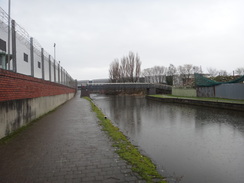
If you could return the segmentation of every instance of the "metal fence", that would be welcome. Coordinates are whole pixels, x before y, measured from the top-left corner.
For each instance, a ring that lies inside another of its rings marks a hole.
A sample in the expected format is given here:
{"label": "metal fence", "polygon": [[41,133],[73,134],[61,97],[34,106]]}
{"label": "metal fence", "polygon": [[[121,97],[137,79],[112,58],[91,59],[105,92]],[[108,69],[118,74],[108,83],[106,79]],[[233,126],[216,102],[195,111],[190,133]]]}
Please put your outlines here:
{"label": "metal fence", "polygon": [[244,84],[240,83],[235,83],[233,84],[224,84],[215,86],[215,96],[219,98],[237,99],[239,99],[244,100]]}
{"label": "metal fence", "polygon": [[[8,30],[9,30],[8,21],[8,15],[0,6],[0,68],[12,71],[18,73],[27,75],[49,81],[57,83],[71,87],[76,87],[76,82],[60,64],[60,62],[57,62],[54,57],[45,51],[37,40],[31,37],[24,28],[23,28],[14,21],[16,20],[11,20],[10,30],[10,36]],[[10,41],[8,41],[8,35],[10,37]],[[10,50],[6,48],[10,45]]]}
{"label": "metal fence", "polygon": [[220,98],[235,99],[239,99],[244,100],[244,84],[242,83],[233,83],[229,84],[222,84],[214,86],[206,87],[198,87],[196,88],[197,92],[197,96],[200,97],[215,97]]}

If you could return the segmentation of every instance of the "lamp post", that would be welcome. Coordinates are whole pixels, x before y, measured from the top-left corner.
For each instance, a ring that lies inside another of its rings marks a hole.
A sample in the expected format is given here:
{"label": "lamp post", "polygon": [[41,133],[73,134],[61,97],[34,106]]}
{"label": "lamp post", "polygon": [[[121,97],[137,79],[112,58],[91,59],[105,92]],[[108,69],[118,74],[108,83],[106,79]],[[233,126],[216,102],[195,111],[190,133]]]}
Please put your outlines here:
{"label": "lamp post", "polygon": [[56,43],[54,43],[54,60],[56,60]]}
{"label": "lamp post", "polygon": [[54,82],[56,82],[56,64],[55,62],[56,58],[56,43],[54,43]]}
{"label": "lamp post", "polygon": [[11,23],[10,18],[11,20],[10,13],[11,13],[10,8],[11,4],[11,0],[8,0],[8,53],[7,60],[8,66],[8,70],[10,70],[10,21]]}

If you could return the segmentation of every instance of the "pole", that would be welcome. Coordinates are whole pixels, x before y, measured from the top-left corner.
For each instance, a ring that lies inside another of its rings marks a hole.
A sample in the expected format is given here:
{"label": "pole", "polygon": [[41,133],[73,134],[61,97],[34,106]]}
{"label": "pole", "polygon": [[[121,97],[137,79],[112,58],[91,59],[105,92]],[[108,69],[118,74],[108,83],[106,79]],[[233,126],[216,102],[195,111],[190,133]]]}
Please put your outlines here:
{"label": "pole", "polygon": [[54,60],[56,60],[56,43],[54,43]]}
{"label": "pole", "polygon": [[56,82],[56,43],[54,43],[54,82]]}
{"label": "pole", "polygon": [[10,16],[11,10],[10,8],[11,4],[11,0],[9,0],[8,3],[8,56],[7,60],[8,66],[8,70],[10,70],[10,18],[11,20]]}

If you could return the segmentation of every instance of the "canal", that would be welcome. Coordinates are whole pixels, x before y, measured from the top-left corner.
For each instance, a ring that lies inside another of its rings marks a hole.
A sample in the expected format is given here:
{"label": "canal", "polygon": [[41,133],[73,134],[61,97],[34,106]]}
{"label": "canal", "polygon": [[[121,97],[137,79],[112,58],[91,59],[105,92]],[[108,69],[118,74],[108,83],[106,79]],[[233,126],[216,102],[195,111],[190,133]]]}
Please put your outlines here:
{"label": "canal", "polygon": [[241,183],[244,179],[244,116],[243,112],[223,110],[212,108],[164,103],[148,100],[143,97],[133,96],[115,96],[95,95],[90,96],[98,106],[127,137],[145,154],[151,158],[156,163],[163,175],[173,182],[188,183]]}

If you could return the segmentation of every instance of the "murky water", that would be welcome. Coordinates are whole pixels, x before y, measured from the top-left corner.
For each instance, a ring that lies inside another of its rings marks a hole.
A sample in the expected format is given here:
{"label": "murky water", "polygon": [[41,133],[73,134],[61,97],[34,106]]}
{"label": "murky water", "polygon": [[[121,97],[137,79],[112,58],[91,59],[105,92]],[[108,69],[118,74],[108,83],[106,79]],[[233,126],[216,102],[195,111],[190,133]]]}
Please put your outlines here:
{"label": "murky water", "polygon": [[244,116],[243,112],[239,112],[215,109],[213,108],[200,107],[185,105],[167,104],[148,100],[142,97],[120,96],[111,96],[93,95],[92,97],[95,102],[102,110],[133,142],[136,145],[157,164],[165,176],[173,177],[175,183],[181,179],[180,183],[239,183],[244,182]]}

